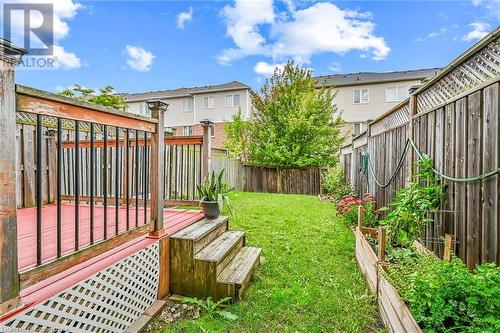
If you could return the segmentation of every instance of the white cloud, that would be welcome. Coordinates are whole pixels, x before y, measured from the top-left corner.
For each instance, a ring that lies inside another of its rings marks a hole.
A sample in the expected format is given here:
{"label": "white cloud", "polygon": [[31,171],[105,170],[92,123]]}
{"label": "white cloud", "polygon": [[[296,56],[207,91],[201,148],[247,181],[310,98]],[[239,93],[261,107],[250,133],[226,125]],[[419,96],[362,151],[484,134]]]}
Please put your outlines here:
{"label": "white cloud", "polygon": [[334,72],[338,72],[341,71],[341,64],[337,62],[333,62],[329,67],[329,70]]}
{"label": "white cloud", "polygon": [[275,69],[281,70],[285,67],[285,63],[275,64],[270,64],[266,62],[262,61],[259,61],[254,67],[254,71],[258,74],[264,76],[270,76],[274,73]]}
{"label": "white cloud", "polygon": [[414,40],[417,42],[422,42],[428,39],[434,38],[440,36],[444,34],[448,31],[448,29],[447,27],[443,27],[438,30],[439,31],[434,31],[429,33],[424,37],[419,37]]}
{"label": "white cloud", "polygon": [[141,47],[137,46],[128,45],[126,46],[127,56],[128,54],[127,63],[128,65],[135,70],[140,71],[150,71],[153,61],[155,57],[150,51],[148,51]]}
{"label": "white cloud", "polygon": [[54,67],[57,69],[64,68],[62,69],[66,69],[81,68],[81,61],[74,53],[68,52],[62,47],[54,44],[53,51]]}
{"label": "white cloud", "polygon": [[225,64],[249,55],[263,54],[270,55],[265,45],[266,39],[259,33],[259,26],[265,24],[273,24],[275,17],[272,0],[264,0],[260,1],[236,1],[234,6],[226,5],[222,12],[226,24],[227,34],[233,41],[236,44],[236,48],[224,49],[218,58],[219,63]]}
{"label": "white cloud", "polygon": [[467,34],[463,36],[461,40],[464,41],[469,41],[478,40],[482,38],[488,34],[490,29],[490,24],[489,24],[485,22],[474,22],[469,24],[472,30],[467,33]]}
{"label": "white cloud", "polygon": [[[225,6],[222,15],[226,21],[227,35],[233,40],[235,47],[223,50],[217,59],[222,65],[249,55],[263,55],[279,61],[290,58],[299,63],[309,63],[311,55],[329,52],[343,54],[353,50],[359,50],[371,53],[374,60],[384,59],[389,54],[390,50],[384,38],[374,34],[375,25],[371,20],[373,14],[349,9],[344,10],[331,3],[323,2],[317,3],[306,8],[297,10],[291,2],[287,3],[288,12],[284,15],[275,14],[272,0],[254,1],[236,0],[234,6],[229,5]],[[267,37],[263,34],[268,31]]]}
{"label": "white cloud", "polygon": [[189,10],[186,12],[182,12],[178,14],[177,19],[177,28],[181,29],[182,31],[184,28],[186,23],[192,20],[193,11],[193,7],[189,7]]}
{"label": "white cloud", "polygon": [[498,20],[500,19],[500,0],[472,0],[472,4],[474,7],[478,7],[483,10],[484,10],[484,12],[482,16],[495,19]]}

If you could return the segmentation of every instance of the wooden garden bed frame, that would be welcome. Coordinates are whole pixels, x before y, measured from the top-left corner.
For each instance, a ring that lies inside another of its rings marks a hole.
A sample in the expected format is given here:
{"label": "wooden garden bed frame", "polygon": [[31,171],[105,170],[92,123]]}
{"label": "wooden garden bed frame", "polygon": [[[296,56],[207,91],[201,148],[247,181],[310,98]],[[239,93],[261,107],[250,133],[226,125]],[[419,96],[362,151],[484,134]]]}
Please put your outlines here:
{"label": "wooden garden bed frame", "polygon": [[[355,248],[357,262],[367,281],[369,289],[377,298],[377,302],[380,314],[384,323],[390,332],[401,333],[417,333],[422,332],[411,312],[397,291],[383,275],[381,271],[384,267],[385,229],[381,228],[378,229],[362,227],[362,221],[363,209],[361,205],[358,210],[358,226],[355,230],[356,243]],[[379,239],[378,256],[366,239],[366,235]]]}

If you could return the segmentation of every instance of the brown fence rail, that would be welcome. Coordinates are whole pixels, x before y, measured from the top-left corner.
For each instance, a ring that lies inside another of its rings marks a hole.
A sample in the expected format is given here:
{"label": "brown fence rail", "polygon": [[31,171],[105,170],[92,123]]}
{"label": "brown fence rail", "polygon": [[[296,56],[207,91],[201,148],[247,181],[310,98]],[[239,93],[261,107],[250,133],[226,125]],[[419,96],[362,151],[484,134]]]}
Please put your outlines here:
{"label": "brown fence rail", "polygon": [[316,168],[302,169],[280,169],[243,165],[243,190],[251,192],[279,193],[292,194],[317,195],[321,193],[321,174],[320,169]]}
{"label": "brown fence rail", "polygon": [[[379,207],[389,205],[398,190],[406,185],[412,164],[418,157],[413,148],[409,148],[404,167],[397,172],[396,168],[408,138],[412,140],[419,152],[429,155],[443,182],[447,184],[445,205],[437,212],[432,214],[434,221],[428,225],[421,239],[425,245],[439,255],[443,254],[443,238],[446,233],[455,235],[455,253],[471,267],[486,262],[500,262],[500,192],[499,173],[485,179],[466,182],[459,182],[446,179],[442,175],[459,179],[476,177],[500,169],[499,104],[500,57],[500,29],[497,29],[453,62],[439,75],[422,86],[405,101],[370,123],[367,132],[354,139],[352,146],[346,146],[341,149],[343,167],[347,177],[360,195],[366,192],[373,193]],[[361,152],[367,152],[373,170],[360,174]],[[395,174],[394,179],[385,187],[386,183]]]}

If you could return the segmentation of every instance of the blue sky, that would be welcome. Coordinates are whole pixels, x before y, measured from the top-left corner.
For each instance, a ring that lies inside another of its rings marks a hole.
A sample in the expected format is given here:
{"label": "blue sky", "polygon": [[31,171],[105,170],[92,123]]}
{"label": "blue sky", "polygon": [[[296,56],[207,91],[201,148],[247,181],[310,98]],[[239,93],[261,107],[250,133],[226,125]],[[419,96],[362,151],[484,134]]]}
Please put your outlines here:
{"label": "blue sky", "polygon": [[429,1],[274,1],[270,0],[244,1],[84,1],[56,0],[55,7],[57,56],[60,60],[58,70],[18,70],[17,83],[51,91],[57,91],[77,83],[92,88],[111,85],[121,92],[137,92],[220,83],[237,80],[258,88],[271,70],[291,58],[312,69],[315,75],[369,71],[389,71],[444,66],[476,42],[479,38],[500,24],[500,0],[448,1],[435,2]]}

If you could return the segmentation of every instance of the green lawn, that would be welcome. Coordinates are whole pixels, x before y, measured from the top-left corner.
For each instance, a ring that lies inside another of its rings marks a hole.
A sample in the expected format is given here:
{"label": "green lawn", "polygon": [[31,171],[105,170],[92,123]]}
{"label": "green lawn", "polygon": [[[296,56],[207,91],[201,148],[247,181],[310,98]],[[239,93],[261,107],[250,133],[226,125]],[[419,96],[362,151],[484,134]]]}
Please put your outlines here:
{"label": "green lawn", "polygon": [[237,214],[230,220],[230,229],[246,231],[247,245],[257,246],[263,249],[264,262],[257,271],[254,282],[240,303],[229,306],[228,310],[239,317],[238,321],[232,322],[204,317],[195,321],[185,320],[164,328],[163,332],[350,332],[374,332],[380,325],[376,313],[375,300],[368,292],[364,278],[357,268],[354,253],[354,236],[350,229],[341,223],[332,204],[322,203],[316,197],[235,192],[231,196]]}

